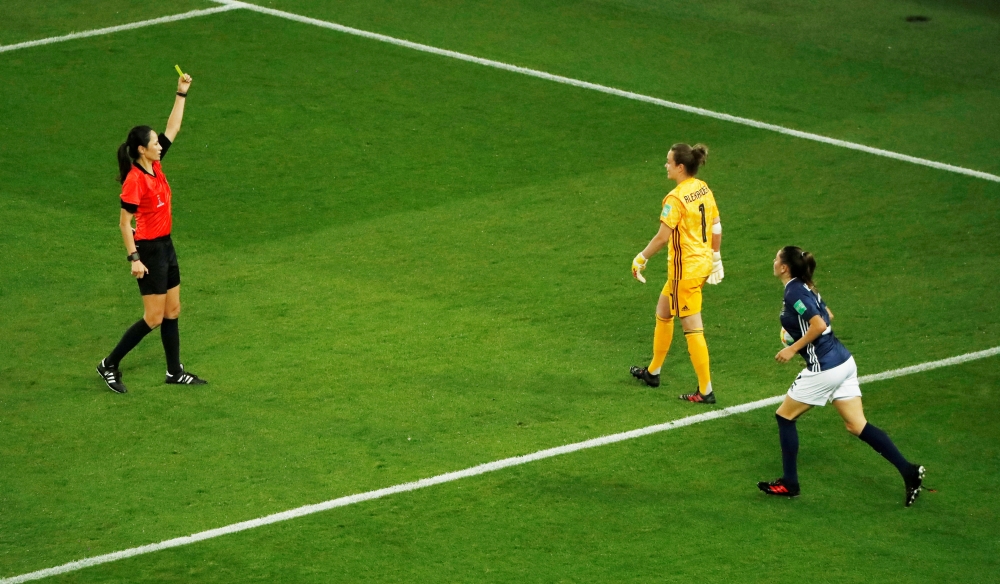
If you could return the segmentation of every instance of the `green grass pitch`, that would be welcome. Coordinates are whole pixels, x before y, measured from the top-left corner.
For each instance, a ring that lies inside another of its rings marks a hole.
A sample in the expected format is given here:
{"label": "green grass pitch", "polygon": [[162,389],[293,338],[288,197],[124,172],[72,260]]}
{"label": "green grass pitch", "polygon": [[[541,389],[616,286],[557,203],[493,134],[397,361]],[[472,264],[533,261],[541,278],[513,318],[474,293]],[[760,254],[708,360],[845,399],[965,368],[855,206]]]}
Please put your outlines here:
{"label": "green grass pitch", "polygon": [[[799,367],[775,365],[781,285],[769,274],[775,249],[795,242],[819,257],[818,285],[837,316],[836,329],[866,374],[1000,346],[1000,184],[873,156],[414,51],[247,11],[238,11],[0,54],[0,473],[0,579],[579,440],[656,424],[702,411],[675,398],[696,383],[679,331],[664,369],[665,386],[653,391],[633,383],[626,369],[649,359],[655,303],[667,265],[657,256],[643,286],[630,279],[629,262],[652,236],[667,183],[662,161],[671,142],[705,142],[712,150],[701,175],[716,193],[723,219],[726,281],[706,290],[704,317],[720,408],[782,393]],[[58,576],[52,582],[981,582],[1000,574],[999,369],[994,358],[864,386],[868,419],[886,429],[907,456],[929,467],[932,492],[904,510],[901,482],[891,466],[845,431],[830,409],[811,412],[800,422],[802,498],[792,501],[764,499],[753,483],[780,475],[780,456],[770,408]],[[1000,13],[991,2],[927,0],[674,3],[650,0],[360,1],[274,0],[267,6],[461,52],[996,174],[1000,172]],[[108,392],[92,369],[142,311],[119,238],[115,150],[133,124],[163,128],[172,100],[175,62],[194,77],[183,128],[164,165],[174,192],[174,235],[183,274],[182,359],[211,385],[196,389],[166,387],[159,335],[151,334],[122,364],[129,395]],[[145,5],[117,0],[13,1],[0,5],[0,46],[214,6],[191,0]]]}

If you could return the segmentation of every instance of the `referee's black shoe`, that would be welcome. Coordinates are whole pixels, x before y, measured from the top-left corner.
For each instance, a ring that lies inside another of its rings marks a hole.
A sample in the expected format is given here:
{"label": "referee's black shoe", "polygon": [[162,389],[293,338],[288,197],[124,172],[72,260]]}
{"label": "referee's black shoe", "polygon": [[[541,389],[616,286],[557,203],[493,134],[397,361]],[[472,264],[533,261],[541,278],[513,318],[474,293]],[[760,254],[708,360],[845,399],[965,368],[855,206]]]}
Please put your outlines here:
{"label": "referee's black shoe", "polygon": [[923,481],[926,471],[925,467],[916,464],[914,467],[913,475],[905,481],[906,485],[905,506],[908,507],[912,505],[918,497],[923,487]]}
{"label": "referee's black shoe", "polygon": [[96,369],[99,374],[110,389],[114,392],[121,394],[127,393],[127,389],[122,380],[122,376],[118,367],[106,366],[103,359],[98,365]]}
{"label": "referee's black shoe", "polygon": [[769,495],[786,497],[791,498],[800,496],[800,486],[796,483],[786,483],[783,478],[779,478],[771,482],[766,482],[762,481],[757,483],[758,488],[764,493]]}
{"label": "referee's black shoe", "polygon": [[207,382],[195,375],[185,371],[183,365],[181,365],[181,369],[179,373],[172,375],[168,372],[166,373],[165,384],[171,384],[200,385],[207,384]]}
{"label": "referee's black shoe", "polygon": [[655,388],[660,386],[660,374],[655,375],[650,373],[646,367],[630,366],[630,372],[632,376],[643,381],[647,386]]}

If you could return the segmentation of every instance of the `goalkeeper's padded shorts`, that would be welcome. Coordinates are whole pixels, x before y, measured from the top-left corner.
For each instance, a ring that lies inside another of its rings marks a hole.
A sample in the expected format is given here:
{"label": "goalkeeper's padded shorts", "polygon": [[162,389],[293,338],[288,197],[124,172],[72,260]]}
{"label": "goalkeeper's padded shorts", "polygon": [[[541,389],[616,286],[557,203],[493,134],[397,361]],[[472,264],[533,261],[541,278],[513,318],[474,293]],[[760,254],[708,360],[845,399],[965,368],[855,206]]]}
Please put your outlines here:
{"label": "goalkeeper's padded shorts", "polygon": [[670,301],[670,313],[675,316],[684,317],[700,313],[702,308],[702,289],[708,277],[679,280],[668,280],[660,294],[668,297]]}

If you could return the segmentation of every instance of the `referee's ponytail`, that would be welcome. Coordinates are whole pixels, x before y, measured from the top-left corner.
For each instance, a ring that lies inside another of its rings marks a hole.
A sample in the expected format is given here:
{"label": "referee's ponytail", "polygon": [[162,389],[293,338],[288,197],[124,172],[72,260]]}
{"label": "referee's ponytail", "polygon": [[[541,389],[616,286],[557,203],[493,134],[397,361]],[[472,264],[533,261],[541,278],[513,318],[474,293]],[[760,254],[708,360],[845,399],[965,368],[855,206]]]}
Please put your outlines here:
{"label": "referee's ponytail", "polygon": [[809,252],[803,250],[799,247],[795,246],[787,246],[781,249],[781,258],[784,265],[788,266],[791,276],[800,280],[811,288],[814,288],[813,276],[816,265],[815,257]]}
{"label": "referee's ponytail", "polygon": [[123,184],[132,167],[132,163],[139,158],[138,146],[147,147],[150,141],[150,135],[153,131],[151,127],[147,126],[136,126],[131,129],[125,142],[120,145],[117,152],[119,171],[118,182]]}

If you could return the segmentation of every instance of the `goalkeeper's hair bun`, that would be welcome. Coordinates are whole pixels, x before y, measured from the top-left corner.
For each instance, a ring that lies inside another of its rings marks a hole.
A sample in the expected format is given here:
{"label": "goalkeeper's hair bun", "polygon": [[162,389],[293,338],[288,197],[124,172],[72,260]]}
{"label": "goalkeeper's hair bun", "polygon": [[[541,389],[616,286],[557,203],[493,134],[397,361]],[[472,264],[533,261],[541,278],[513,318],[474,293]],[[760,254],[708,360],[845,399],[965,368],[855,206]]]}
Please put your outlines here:
{"label": "goalkeeper's hair bun", "polygon": [[688,175],[695,176],[701,166],[705,164],[708,153],[708,147],[702,144],[697,144],[693,147],[685,143],[677,143],[672,146],[670,150],[674,153],[674,163],[683,165]]}
{"label": "goalkeeper's hair bun", "polygon": [[792,277],[796,278],[808,285],[810,288],[814,288],[813,276],[816,266],[816,261],[813,254],[796,246],[787,246],[781,249],[781,254],[782,263],[789,267]]}

